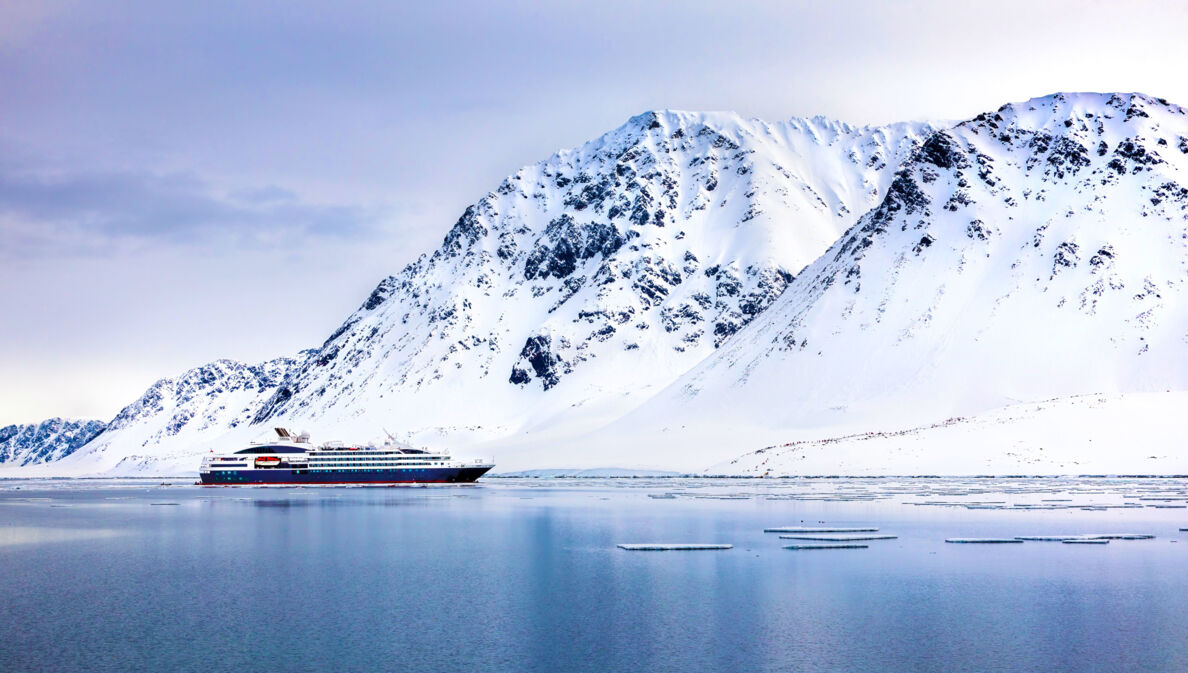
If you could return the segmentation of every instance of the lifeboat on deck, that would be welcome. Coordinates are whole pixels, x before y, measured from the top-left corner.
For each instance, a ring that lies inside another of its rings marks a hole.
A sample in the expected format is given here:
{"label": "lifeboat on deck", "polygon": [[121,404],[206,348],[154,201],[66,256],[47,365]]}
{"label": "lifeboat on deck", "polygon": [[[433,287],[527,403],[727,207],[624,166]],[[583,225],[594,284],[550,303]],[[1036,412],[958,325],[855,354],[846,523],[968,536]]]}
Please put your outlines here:
{"label": "lifeboat on deck", "polygon": [[255,459],[255,467],[260,468],[267,468],[278,467],[282,461],[279,457],[271,456],[263,456]]}

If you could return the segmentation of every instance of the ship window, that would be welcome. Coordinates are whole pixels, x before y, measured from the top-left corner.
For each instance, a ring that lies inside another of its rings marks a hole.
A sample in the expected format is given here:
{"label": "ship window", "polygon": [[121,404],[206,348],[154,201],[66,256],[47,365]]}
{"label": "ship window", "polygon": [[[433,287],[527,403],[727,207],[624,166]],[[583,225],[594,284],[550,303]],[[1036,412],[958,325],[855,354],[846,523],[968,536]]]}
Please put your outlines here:
{"label": "ship window", "polygon": [[306,453],[305,449],[287,446],[272,445],[268,446],[262,446],[252,447],[235,452],[235,455],[246,454],[283,454]]}

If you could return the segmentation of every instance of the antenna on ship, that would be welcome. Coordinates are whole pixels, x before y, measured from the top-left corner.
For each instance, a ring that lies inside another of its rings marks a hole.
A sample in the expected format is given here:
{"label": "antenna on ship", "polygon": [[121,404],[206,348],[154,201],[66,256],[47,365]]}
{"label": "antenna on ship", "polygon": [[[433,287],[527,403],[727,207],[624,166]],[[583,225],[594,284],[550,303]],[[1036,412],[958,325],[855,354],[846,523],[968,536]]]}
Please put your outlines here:
{"label": "antenna on ship", "polygon": [[388,438],[389,442],[393,444],[397,442],[397,440],[395,436],[384,428],[381,428],[385,434]]}

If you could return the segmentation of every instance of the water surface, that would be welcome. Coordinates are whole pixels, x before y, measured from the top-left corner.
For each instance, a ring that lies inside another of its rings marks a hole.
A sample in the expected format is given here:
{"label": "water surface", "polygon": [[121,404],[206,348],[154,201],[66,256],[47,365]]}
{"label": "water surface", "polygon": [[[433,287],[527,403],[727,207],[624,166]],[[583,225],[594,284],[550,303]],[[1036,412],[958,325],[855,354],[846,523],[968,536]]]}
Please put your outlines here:
{"label": "water surface", "polygon": [[[840,480],[527,480],[491,479],[474,486],[422,488],[211,488],[128,481],[2,481],[0,492],[0,671],[794,671],[1184,671],[1188,655],[1188,536],[1186,480]],[[795,552],[762,528],[791,525],[874,526],[898,539],[871,541],[868,549]],[[1156,539],[1087,546],[1044,542],[990,546],[945,544],[944,538],[1123,532],[1156,534]],[[649,542],[731,543],[732,551],[627,553],[615,544]]]}

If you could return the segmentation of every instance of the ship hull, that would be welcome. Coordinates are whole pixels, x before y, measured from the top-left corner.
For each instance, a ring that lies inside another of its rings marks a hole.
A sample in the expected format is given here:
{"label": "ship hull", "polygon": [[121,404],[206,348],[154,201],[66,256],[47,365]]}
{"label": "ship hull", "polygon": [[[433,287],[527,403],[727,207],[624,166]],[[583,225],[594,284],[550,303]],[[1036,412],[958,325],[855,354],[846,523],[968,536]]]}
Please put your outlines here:
{"label": "ship hull", "polygon": [[318,484],[322,485],[440,483],[469,483],[475,481],[489,470],[492,466],[466,466],[462,467],[401,468],[367,470],[363,469],[341,470],[277,469],[212,470],[199,473],[202,485],[281,485]]}

